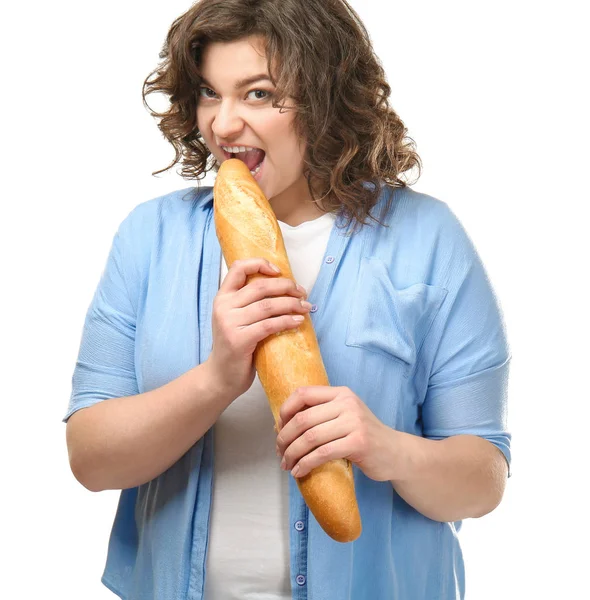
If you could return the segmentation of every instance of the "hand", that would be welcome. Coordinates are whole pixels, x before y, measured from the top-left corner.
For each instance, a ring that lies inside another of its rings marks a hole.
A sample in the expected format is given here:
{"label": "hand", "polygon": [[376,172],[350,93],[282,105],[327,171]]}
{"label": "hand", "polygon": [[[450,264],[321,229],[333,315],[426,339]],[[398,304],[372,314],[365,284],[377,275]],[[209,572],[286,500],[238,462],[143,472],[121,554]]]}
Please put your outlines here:
{"label": "hand", "polygon": [[[232,264],[214,300],[212,319],[213,346],[208,362],[220,387],[232,401],[250,388],[255,376],[253,353],[258,343],[270,335],[298,327],[312,305],[304,301],[307,292],[290,279],[280,277],[266,259],[247,259]],[[251,276],[257,277],[247,283]]]}
{"label": "hand", "polygon": [[286,400],[280,410],[279,433],[277,437],[277,453],[283,457],[282,468],[291,471],[293,476],[302,477],[315,468],[331,460],[344,458],[349,460],[358,467],[370,478],[377,481],[391,480],[392,469],[391,448],[396,432],[383,424],[371,411],[362,400],[347,387],[312,386],[299,388]]}

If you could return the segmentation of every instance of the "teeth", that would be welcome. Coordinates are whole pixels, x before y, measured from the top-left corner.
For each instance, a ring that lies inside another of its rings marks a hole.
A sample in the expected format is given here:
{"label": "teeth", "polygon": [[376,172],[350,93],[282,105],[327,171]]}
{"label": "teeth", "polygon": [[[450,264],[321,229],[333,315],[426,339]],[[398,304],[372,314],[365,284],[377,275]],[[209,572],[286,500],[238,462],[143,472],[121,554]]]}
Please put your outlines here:
{"label": "teeth", "polygon": [[252,147],[239,146],[229,147],[225,146],[221,146],[221,148],[225,151],[229,153],[233,153],[244,152],[249,151],[257,149]]}
{"label": "teeth", "polygon": [[[240,152],[245,152],[254,150],[258,150],[258,148],[242,146],[232,146],[234,147],[226,146],[219,146],[226,152],[234,154]],[[262,163],[262,161],[255,169],[250,171],[253,176],[257,174],[260,170]]]}

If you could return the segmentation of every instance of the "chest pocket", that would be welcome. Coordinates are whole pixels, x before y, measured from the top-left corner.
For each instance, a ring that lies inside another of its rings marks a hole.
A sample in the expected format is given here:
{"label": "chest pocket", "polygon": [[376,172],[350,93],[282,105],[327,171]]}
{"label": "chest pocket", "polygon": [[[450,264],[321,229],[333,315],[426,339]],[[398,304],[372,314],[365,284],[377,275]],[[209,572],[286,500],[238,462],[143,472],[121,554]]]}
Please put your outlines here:
{"label": "chest pocket", "polygon": [[380,259],[367,257],[362,260],[359,276],[353,298],[352,309],[348,321],[346,336],[346,345],[361,348],[400,362],[405,366],[404,373],[406,377],[413,365],[429,330],[447,294],[446,289],[421,283],[414,284],[404,289],[396,289],[390,278],[385,265]]}

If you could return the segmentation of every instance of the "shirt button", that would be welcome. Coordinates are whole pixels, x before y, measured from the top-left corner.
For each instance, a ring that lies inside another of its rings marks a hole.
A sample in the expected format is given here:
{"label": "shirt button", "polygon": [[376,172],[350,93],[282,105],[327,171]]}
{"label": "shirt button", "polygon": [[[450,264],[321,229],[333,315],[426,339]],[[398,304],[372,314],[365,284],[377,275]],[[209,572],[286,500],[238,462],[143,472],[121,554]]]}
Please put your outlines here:
{"label": "shirt button", "polygon": [[305,576],[301,575],[297,575],[296,580],[296,581],[299,586],[303,586],[305,584],[306,580]]}
{"label": "shirt button", "polygon": [[315,304],[313,304],[310,310],[310,312],[314,313],[317,312],[318,308],[319,307]]}
{"label": "shirt button", "polygon": [[328,256],[326,259],[326,263],[329,264],[333,263],[335,259],[333,256]]}
{"label": "shirt button", "polygon": [[297,521],[295,524],[295,529],[300,532],[304,530],[305,526],[303,522],[304,521]]}

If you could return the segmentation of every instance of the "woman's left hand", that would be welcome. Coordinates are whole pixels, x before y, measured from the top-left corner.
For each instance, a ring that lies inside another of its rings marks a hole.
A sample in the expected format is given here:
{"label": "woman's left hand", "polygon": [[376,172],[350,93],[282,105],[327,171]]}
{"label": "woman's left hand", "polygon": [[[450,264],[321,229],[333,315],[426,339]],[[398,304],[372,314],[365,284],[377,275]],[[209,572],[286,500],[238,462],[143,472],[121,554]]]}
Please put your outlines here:
{"label": "woman's left hand", "polygon": [[349,460],[358,467],[370,478],[377,481],[392,480],[392,447],[395,431],[382,423],[371,411],[362,400],[347,387],[310,386],[297,389],[281,406],[277,440],[277,453],[284,458],[280,467],[290,471],[295,478],[305,476],[313,469],[331,460],[344,458]]}

